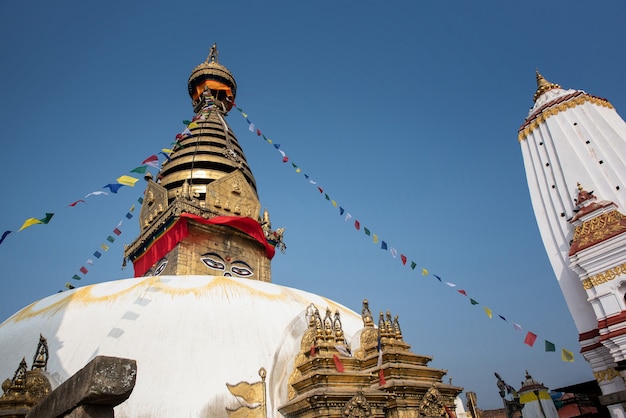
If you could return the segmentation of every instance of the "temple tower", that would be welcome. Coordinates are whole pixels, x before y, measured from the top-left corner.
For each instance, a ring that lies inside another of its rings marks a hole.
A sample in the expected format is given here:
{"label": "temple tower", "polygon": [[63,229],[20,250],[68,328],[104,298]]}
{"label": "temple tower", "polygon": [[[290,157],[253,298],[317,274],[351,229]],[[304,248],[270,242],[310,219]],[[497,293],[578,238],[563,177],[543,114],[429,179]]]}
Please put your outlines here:
{"label": "temple tower", "polygon": [[527,370],[526,375],[521,387],[518,391],[520,402],[523,406],[522,411],[523,418],[558,418],[559,416],[555,405],[549,393],[548,388],[534,380]]}
{"label": "temple tower", "polygon": [[146,176],[147,185],[140,213],[140,236],[125,249],[125,257],[133,263],[136,277],[151,275],[218,275],[248,278],[267,282],[271,281],[270,261],[277,246],[283,250],[282,230],[272,231],[268,210],[261,215],[261,206],[257,193],[255,180],[237,139],[225,119],[235,102],[237,85],[230,71],[219,63],[217,47],[213,45],[206,60],[193,69],[188,81],[188,89],[195,115],[182,133],[178,134],[172,148],[163,151],[166,158],[155,181],[149,172]]}
{"label": "temple tower", "polygon": [[[620,248],[621,215],[626,207],[626,124],[607,100],[576,90],[566,90],[557,84],[551,83],[537,72],[537,89],[534,96],[534,104],[518,132],[532,204],[543,242],[553,269],[579,334],[581,352],[592,368],[604,395],[612,395],[612,399],[606,399],[607,403],[614,404],[626,400],[625,385],[619,372],[625,365],[626,341],[618,340],[617,335],[626,334],[624,320],[626,313],[624,275],[626,268],[626,255]],[[626,416],[621,405],[613,405],[610,409],[615,416]],[[596,196],[603,202],[595,202]],[[615,399],[618,393],[623,399]]]}

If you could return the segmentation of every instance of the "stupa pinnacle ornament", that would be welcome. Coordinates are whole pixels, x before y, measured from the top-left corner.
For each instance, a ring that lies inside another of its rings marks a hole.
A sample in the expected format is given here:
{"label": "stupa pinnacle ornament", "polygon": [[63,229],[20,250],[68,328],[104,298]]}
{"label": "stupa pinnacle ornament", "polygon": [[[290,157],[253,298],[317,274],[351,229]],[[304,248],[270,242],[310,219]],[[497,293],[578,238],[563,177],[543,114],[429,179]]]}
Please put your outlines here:
{"label": "stupa pinnacle ornament", "polygon": [[[261,205],[257,194],[256,183],[243,151],[225,118],[235,102],[237,85],[232,73],[218,61],[218,47],[214,44],[204,62],[194,68],[188,82],[188,88],[195,114],[183,132],[177,135],[172,151],[162,166],[155,182],[151,176],[146,176],[147,185],[140,215],[141,236],[125,249],[125,257],[134,263],[135,276],[162,274],[176,275],[205,274],[242,277],[271,282],[270,263],[276,247],[284,251],[283,229],[272,230],[271,225],[260,218]],[[266,210],[264,219],[270,217]]]}

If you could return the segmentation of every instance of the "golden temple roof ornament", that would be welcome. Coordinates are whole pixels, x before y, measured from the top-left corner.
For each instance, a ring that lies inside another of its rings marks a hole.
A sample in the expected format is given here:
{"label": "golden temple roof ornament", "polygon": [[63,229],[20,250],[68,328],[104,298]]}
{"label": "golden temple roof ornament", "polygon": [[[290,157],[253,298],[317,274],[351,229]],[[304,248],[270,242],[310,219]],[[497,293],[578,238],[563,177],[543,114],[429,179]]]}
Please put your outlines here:
{"label": "golden temple roof ornament", "polygon": [[218,57],[219,53],[217,50],[217,46],[216,43],[214,43],[211,48],[208,56],[206,62],[208,63],[209,61],[219,63]]}
{"label": "golden temple roof ornament", "polygon": [[533,99],[535,103],[539,97],[544,93],[550,90],[555,89],[560,89],[561,87],[559,84],[551,83],[544,78],[537,69],[536,71],[537,89],[535,93]]}

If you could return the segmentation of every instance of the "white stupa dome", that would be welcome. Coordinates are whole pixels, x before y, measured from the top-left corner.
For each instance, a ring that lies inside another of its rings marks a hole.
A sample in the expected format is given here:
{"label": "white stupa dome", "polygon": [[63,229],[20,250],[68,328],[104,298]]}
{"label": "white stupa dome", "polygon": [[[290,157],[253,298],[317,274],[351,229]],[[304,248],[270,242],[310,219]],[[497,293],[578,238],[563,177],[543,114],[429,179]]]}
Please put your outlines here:
{"label": "white stupa dome", "polygon": [[269,416],[279,416],[276,409],[288,400],[287,383],[300,347],[302,335],[307,328],[306,310],[312,302],[323,315],[327,307],[340,313],[347,342],[363,327],[361,316],[337,303],[310,293],[270,283],[236,278],[208,276],[159,276],[108,282],[84,287],[56,294],[29,305],[0,325],[0,375],[2,379],[12,377],[22,357],[28,359],[33,355],[40,334],[47,338],[49,350],[48,372],[63,382],[98,355],[121,357],[137,360],[136,385],[129,399],[116,408],[116,417],[227,417],[226,408],[235,409],[242,405],[229,391],[226,384],[260,382],[259,371],[263,367],[267,372],[267,408]]}

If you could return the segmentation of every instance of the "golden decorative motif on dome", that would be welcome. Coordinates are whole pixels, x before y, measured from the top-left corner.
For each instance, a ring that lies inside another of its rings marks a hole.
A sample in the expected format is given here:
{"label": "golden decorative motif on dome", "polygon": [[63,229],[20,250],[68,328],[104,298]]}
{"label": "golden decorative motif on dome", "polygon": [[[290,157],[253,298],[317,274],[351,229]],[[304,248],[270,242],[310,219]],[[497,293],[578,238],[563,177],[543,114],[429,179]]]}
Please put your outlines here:
{"label": "golden decorative motif on dome", "polygon": [[615,378],[620,376],[619,372],[617,371],[613,368],[607,368],[607,369],[599,371],[594,372],[594,376],[597,382],[600,383],[604,381],[610,381],[614,379]]}
{"label": "golden decorative motif on dome", "polygon": [[420,403],[418,408],[420,416],[435,417],[444,417],[448,416],[445,406],[444,400],[442,396],[437,387],[436,381],[428,390],[423,396]]}
{"label": "golden decorative motif on dome", "polygon": [[626,262],[624,264],[617,266],[593,276],[586,279],[582,280],[582,284],[584,289],[588,290],[594,287],[612,280],[619,276],[626,274]]}
{"label": "golden decorative motif on dome", "polygon": [[251,383],[242,381],[234,385],[226,383],[227,388],[231,394],[237,397],[240,404],[242,399],[246,403],[235,409],[225,408],[229,417],[265,418],[267,416],[266,407],[266,384],[265,382],[267,374],[265,368],[261,367],[258,371],[261,381]]}
{"label": "golden decorative motif on dome", "polygon": [[358,391],[347,403],[343,415],[348,418],[358,418],[367,417],[371,416],[371,408],[367,400],[362,391]]}
{"label": "golden decorative motif on dome", "polygon": [[571,108],[581,105],[588,102],[605,108],[613,109],[611,103],[604,99],[583,93],[579,93],[581,94],[569,100],[552,105],[550,103],[548,108],[542,110],[529,118],[522,126],[518,132],[518,142],[524,140],[540,125],[552,116]]}

